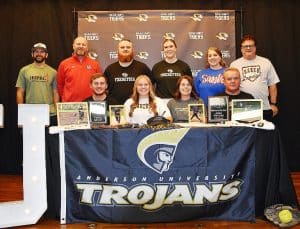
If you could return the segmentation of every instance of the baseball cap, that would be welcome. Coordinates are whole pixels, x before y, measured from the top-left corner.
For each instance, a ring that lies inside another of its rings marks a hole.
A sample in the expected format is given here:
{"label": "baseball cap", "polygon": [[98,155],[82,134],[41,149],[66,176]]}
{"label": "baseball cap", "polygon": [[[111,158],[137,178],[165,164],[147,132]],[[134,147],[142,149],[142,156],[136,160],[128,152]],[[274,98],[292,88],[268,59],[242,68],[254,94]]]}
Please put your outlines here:
{"label": "baseball cap", "polygon": [[44,49],[47,53],[47,46],[43,43],[37,43],[33,45],[32,50],[33,51],[35,51],[37,49]]}

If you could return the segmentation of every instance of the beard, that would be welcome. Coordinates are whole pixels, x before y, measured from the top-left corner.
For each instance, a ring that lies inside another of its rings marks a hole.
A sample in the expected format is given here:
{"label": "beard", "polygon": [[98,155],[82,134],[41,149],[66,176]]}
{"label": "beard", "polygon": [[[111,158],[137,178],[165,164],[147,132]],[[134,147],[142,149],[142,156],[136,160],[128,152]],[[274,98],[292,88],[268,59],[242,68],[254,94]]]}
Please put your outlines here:
{"label": "beard", "polygon": [[47,59],[45,57],[37,56],[35,57],[33,57],[34,62],[38,63],[42,63]]}
{"label": "beard", "polygon": [[120,53],[118,53],[118,60],[121,62],[129,62],[133,60],[133,52],[130,53],[125,55],[124,55]]}

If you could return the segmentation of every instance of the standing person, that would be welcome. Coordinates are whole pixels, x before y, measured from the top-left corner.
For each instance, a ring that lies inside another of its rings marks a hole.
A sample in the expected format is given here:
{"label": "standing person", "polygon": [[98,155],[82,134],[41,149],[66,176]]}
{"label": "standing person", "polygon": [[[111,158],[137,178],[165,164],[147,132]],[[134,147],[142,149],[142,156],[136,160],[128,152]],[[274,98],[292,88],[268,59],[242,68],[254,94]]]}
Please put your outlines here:
{"label": "standing person", "polygon": [[[56,107],[55,104],[60,101],[57,89],[56,75],[57,71],[45,63],[48,56],[47,46],[43,43],[37,43],[32,46],[31,55],[33,59],[33,63],[22,67],[19,73],[16,85],[17,89],[16,96],[16,100],[17,104],[21,104],[25,103],[32,104],[49,104],[50,108],[50,126],[57,125]],[[46,166],[47,188],[47,196],[48,206],[46,214],[49,217],[59,217],[60,203],[60,177],[58,141],[58,135],[49,134],[48,127],[45,131],[46,149]]]}
{"label": "standing person", "polygon": [[92,91],[89,85],[90,78],[92,74],[102,71],[98,62],[94,60],[87,56],[88,52],[88,44],[87,40],[83,37],[77,37],[73,43],[73,55],[66,59],[61,62],[58,68],[58,73],[57,77],[58,89],[59,94],[61,97],[62,102],[79,102],[83,100],[92,94]]}
{"label": "standing person", "polygon": [[280,81],[275,69],[269,59],[256,55],[256,39],[251,35],[245,35],[241,41],[241,49],[242,57],[232,62],[230,66],[235,67],[240,70],[241,78],[241,90],[248,93],[252,94],[255,98],[263,100],[263,110],[264,119],[269,121],[273,121],[273,117],[277,115],[278,111],[277,100],[277,85]]}
{"label": "standing person", "polygon": [[50,108],[50,124],[55,126],[56,122],[56,103],[59,102],[59,97],[57,89],[56,75],[57,73],[55,69],[46,64],[46,60],[48,56],[47,46],[43,43],[37,43],[32,46],[31,55],[34,62],[21,68],[19,72],[18,78],[16,84],[17,91],[16,94],[16,100],[17,104],[21,104],[25,103],[32,104],[49,104]]}
{"label": "standing person", "polygon": [[216,95],[225,91],[225,87],[223,83],[223,73],[225,69],[225,63],[222,57],[222,54],[220,49],[215,47],[209,47],[207,52],[206,59],[207,63],[206,64],[206,69],[199,71],[195,79],[195,86],[198,96],[204,101],[206,108],[208,105],[208,97]]}
{"label": "standing person", "polygon": [[137,78],[134,84],[133,91],[131,98],[127,99],[124,105],[125,107],[125,114],[127,123],[137,124],[141,125],[146,124],[148,119],[157,115],[162,116],[170,120],[172,120],[170,112],[165,102],[160,98],[155,96],[155,95],[152,83],[149,77],[145,75],[141,75],[137,77]]}
{"label": "standing person", "polygon": [[173,98],[169,101],[167,105],[171,113],[174,122],[188,122],[189,118],[188,117],[189,113],[188,108],[188,104],[203,104],[203,100],[198,98],[197,94],[195,90],[193,79],[192,77],[187,75],[183,75],[178,79],[176,87],[175,98]]}
{"label": "standing person", "polygon": [[149,68],[143,63],[138,61],[133,58],[134,54],[133,44],[130,40],[124,39],[118,43],[118,61],[108,66],[105,70],[104,75],[108,78],[109,82],[109,91],[111,96],[116,99],[119,104],[124,104],[125,100],[129,98],[132,92],[132,89],[135,81],[138,76],[144,74],[151,78],[151,72]]}
{"label": "standing person", "polygon": [[152,73],[155,83],[157,96],[164,98],[173,98],[176,90],[176,84],[180,76],[185,75],[193,76],[191,70],[187,63],[186,63],[181,60],[177,59],[176,53],[177,47],[176,42],[172,39],[165,39],[162,46],[164,55],[164,60],[161,61],[155,64],[152,69]]}

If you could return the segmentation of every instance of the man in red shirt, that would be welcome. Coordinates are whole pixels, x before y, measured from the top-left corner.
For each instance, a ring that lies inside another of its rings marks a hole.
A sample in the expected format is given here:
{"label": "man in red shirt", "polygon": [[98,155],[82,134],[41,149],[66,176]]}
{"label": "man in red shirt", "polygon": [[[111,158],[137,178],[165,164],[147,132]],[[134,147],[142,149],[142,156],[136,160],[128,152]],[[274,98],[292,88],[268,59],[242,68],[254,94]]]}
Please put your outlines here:
{"label": "man in red shirt", "polygon": [[90,87],[90,79],[92,74],[97,73],[101,73],[102,71],[98,62],[94,60],[87,56],[88,52],[88,44],[87,40],[83,37],[77,37],[73,43],[73,49],[74,51],[72,56],[66,59],[61,62],[58,68],[57,79],[57,86],[59,94],[61,98],[62,102],[79,102],[92,95],[92,91]]}

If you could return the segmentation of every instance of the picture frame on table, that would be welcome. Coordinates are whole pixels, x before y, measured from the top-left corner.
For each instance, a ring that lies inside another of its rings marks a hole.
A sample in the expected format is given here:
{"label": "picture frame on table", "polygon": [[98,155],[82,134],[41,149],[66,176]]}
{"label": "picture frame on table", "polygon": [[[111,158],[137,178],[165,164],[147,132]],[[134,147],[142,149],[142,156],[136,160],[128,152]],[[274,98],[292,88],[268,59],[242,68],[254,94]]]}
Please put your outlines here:
{"label": "picture frame on table", "polygon": [[231,102],[231,111],[232,109],[231,120],[233,121],[237,121],[246,123],[250,123],[263,120],[263,101],[260,99],[233,99]]}
{"label": "picture frame on table", "polygon": [[57,110],[57,116],[58,126],[66,130],[69,129],[89,129],[90,127],[89,113],[88,104],[87,102],[65,102],[63,103],[58,103],[56,104]]}
{"label": "picture frame on table", "polygon": [[125,109],[124,105],[110,105],[109,108],[109,121],[110,125],[115,126],[119,125],[123,125],[126,124]]}
{"label": "picture frame on table", "polygon": [[106,101],[89,101],[89,108],[90,122],[91,126],[96,125],[107,124],[107,106]]}
{"label": "picture frame on table", "polygon": [[209,97],[208,98],[208,122],[213,123],[219,123],[224,122],[229,120],[229,97],[227,96],[211,96]]}
{"label": "picture frame on table", "polygon": [[191,123],[204,123],[206,122],[205,117],[205,108],[204,104],[188,104],[188,122]]}

